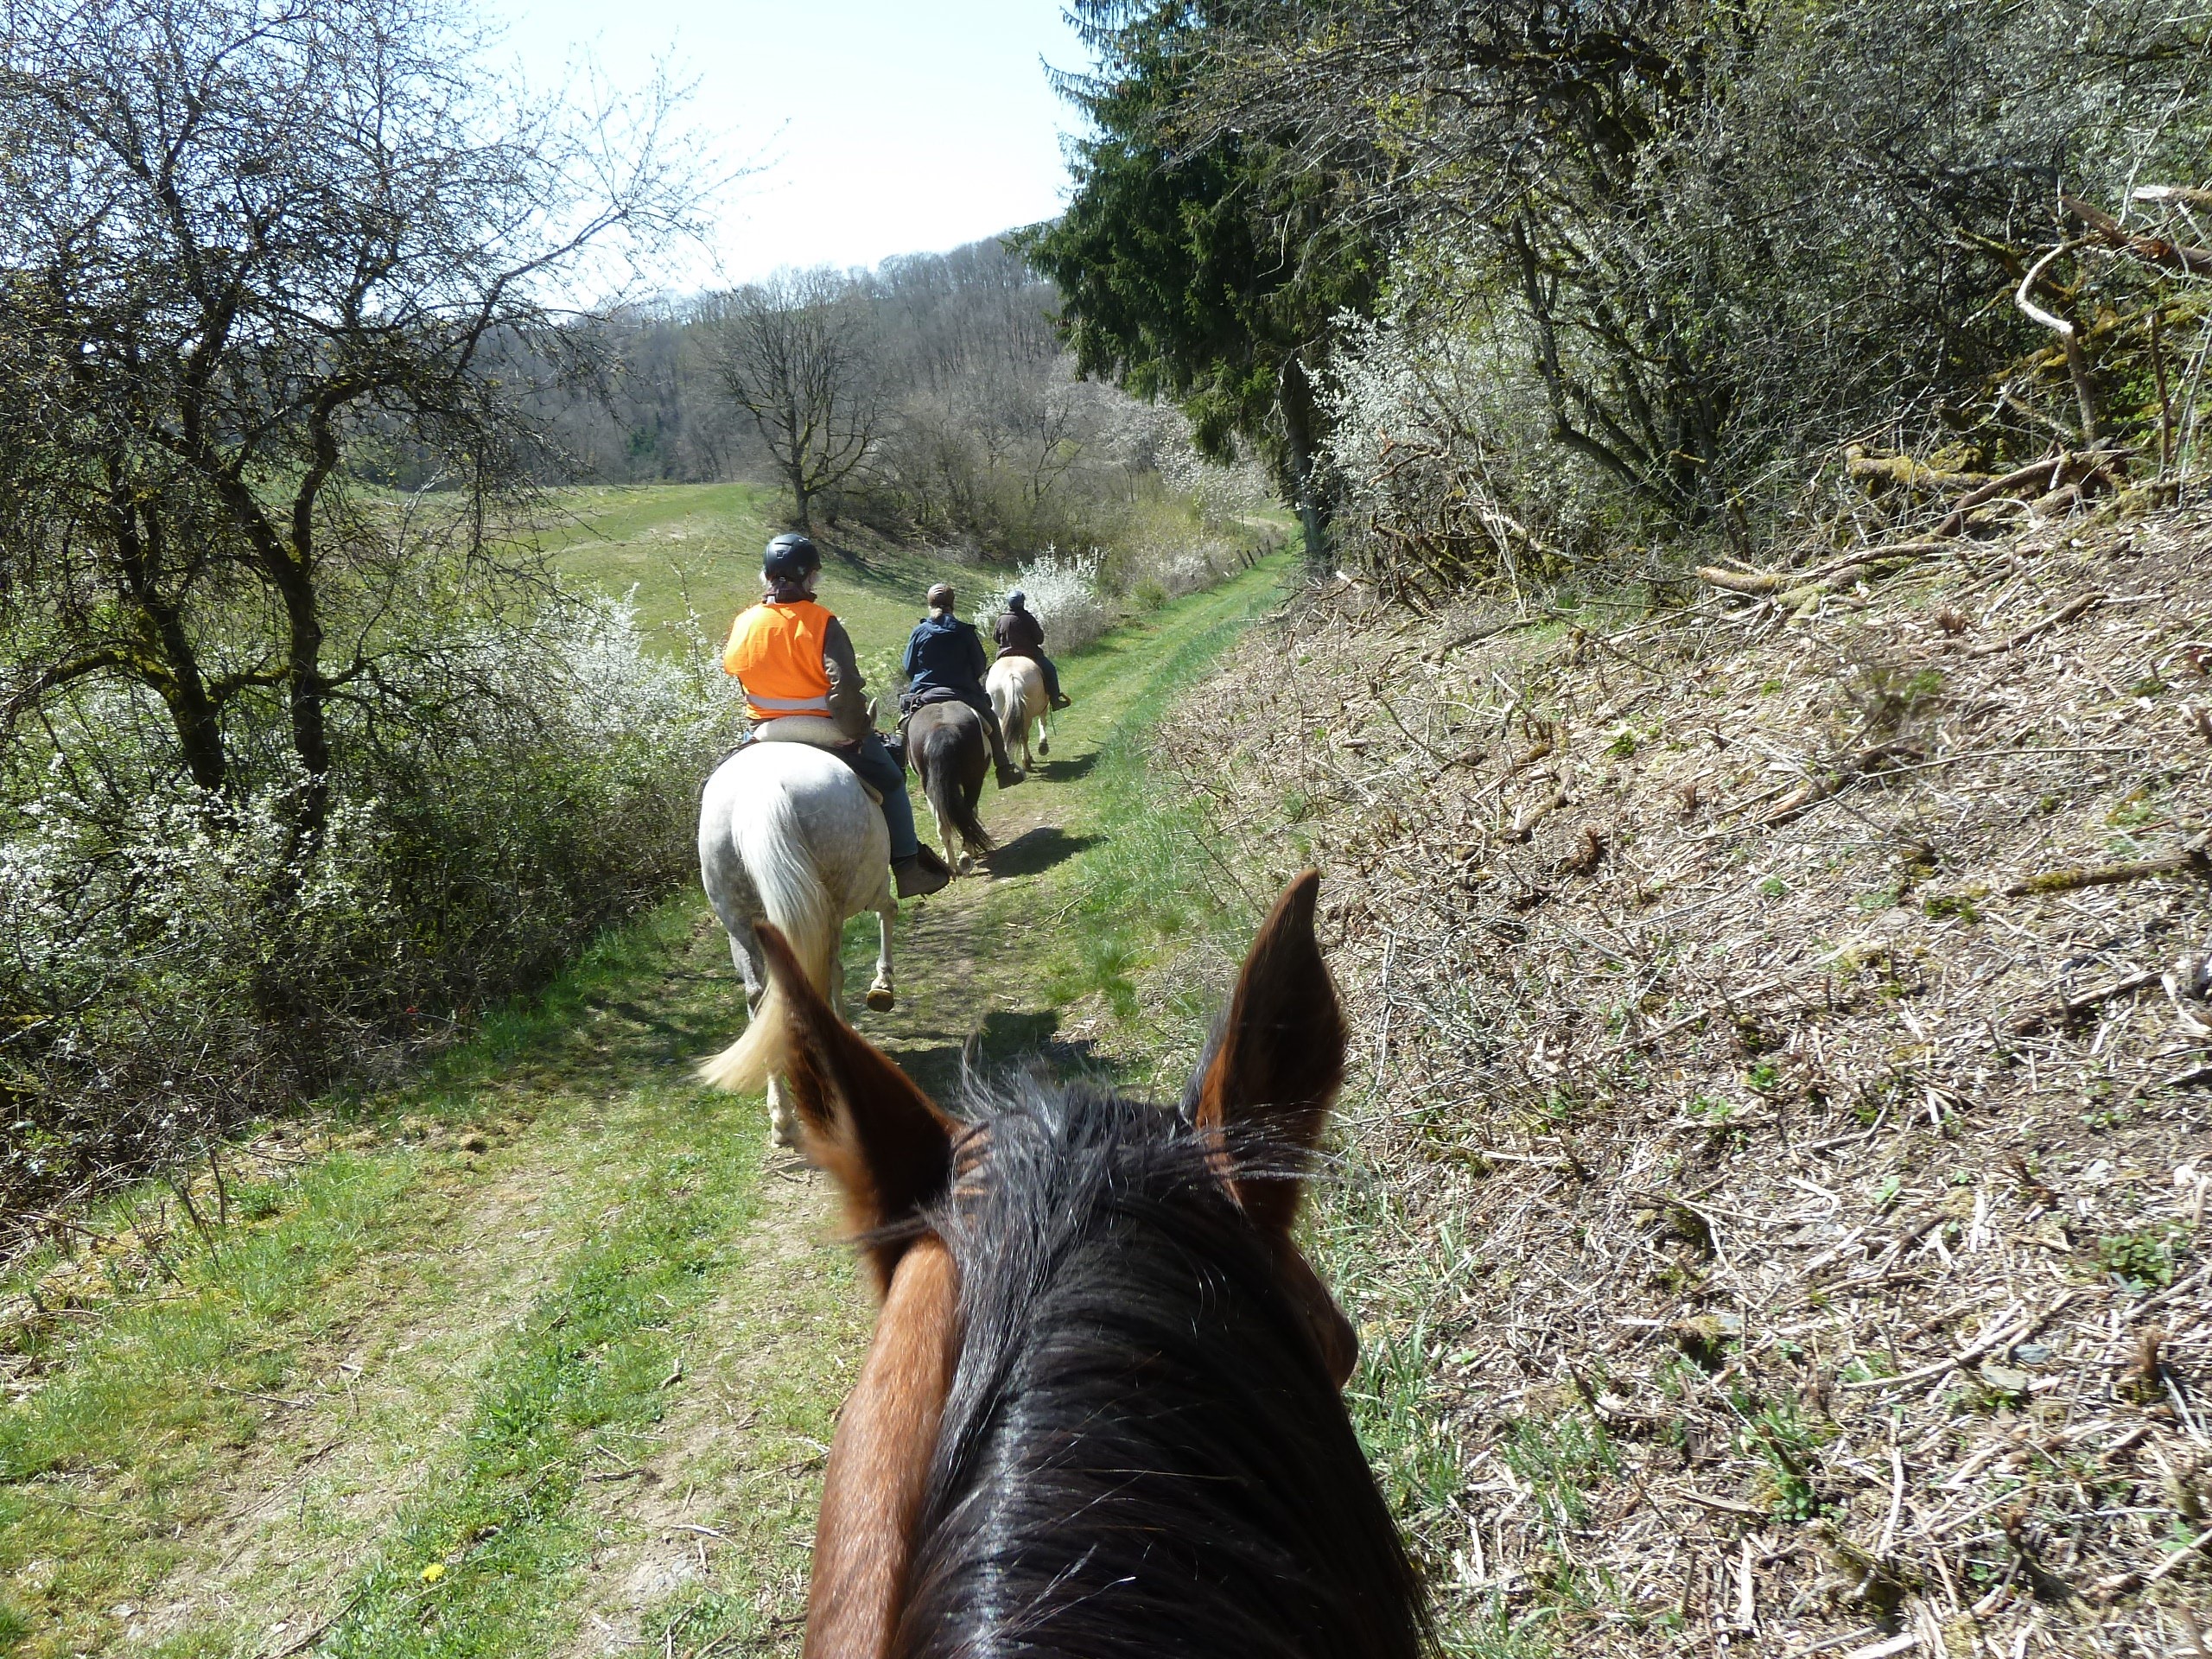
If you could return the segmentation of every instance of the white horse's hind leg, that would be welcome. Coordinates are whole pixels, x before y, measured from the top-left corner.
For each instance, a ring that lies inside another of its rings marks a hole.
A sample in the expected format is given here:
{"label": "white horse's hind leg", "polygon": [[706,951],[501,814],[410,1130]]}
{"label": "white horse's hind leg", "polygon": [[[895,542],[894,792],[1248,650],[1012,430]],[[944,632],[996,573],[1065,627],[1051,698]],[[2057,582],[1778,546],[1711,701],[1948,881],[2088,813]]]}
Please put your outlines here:
{"label": "white horse's hind leg", "polygon": [[891,941],[895,907],[887,906],[878,910],[880,944],[875,976],[866,997],[868,1007],[877,1012],[888,1012],[895,1007],[895,999],[891,958]]}

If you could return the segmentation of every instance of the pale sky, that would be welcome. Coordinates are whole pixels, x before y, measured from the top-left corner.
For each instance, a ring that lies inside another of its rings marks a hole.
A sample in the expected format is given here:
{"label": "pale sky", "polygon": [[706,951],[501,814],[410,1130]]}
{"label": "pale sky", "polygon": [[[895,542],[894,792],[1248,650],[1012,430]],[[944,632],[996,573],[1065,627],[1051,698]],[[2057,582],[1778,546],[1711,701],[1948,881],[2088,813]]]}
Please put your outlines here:
{"label": "pale sky", "polygon": [[575,53],[590,53],[618,86],[643,84],[657,59],[667,59],[677,80],[697,80],[689,118],[734,161],[758,160],[766,168],[729,192],[712,257],[722,269],[670,273],[672,289],[754,278],[782,265],[871,265],[894,253],[943,250],[1058,213],[1066,181],[1060,139],[1075,118],[1051,90],[1045,69],[1084,67],[1084,54],[1056,0],[658,0],[623,8],[599,0],[485,0],[486,11],[506,24],[500,55],[517,61],[532,84],[556,84]]}

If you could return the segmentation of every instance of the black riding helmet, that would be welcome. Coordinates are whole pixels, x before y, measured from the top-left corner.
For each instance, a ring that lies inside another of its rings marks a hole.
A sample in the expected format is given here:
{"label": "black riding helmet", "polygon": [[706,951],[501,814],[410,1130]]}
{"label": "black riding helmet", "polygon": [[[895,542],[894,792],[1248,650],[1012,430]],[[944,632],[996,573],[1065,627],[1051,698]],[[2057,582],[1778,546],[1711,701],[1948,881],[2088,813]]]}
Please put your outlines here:
{"label": "black riding helmet", "polygon": [[809,537],[800,532],[785,532],[776,537],[768,543],[764,553],[762,569],[765,577],[773,582],[798,582],[821,568],[820,554]]}

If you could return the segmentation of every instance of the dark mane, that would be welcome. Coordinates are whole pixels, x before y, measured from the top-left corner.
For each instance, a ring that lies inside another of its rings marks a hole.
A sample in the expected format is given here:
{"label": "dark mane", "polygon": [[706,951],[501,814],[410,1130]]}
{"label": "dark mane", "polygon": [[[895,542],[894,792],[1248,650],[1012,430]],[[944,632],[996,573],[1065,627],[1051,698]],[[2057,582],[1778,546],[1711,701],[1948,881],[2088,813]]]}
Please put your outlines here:
{"label": "dark mane", "polygon": [[1213,1177],[1207,1144],[1181,1114],[1081,1085],[973,1102],[978,1127],[964,1147],[961,1197],[932,1219],[960,1268],[965,1338],[938,1446],[893,1652],[903,1659],[1014,1656],[1405,1659],[1424,1649],[1427,1621],[1415,1576],[1327,1373],[1313,1332],[1285,1292],[1268,1245]]}

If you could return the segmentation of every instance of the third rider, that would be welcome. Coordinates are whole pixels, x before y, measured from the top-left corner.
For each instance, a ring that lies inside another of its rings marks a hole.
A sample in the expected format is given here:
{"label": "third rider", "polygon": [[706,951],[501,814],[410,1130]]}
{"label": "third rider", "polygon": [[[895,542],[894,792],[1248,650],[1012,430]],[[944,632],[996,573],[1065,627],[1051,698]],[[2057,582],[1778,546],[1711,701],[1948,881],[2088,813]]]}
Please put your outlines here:
{"label": "third rider", "polygon": [[1007,610],[998,620],[994,628],[999,658],[1023,657],[1035,663],[1042,674],[1051,707],[1057,710],[1071,707],[1071,700],[1061,692],[1058,670],[1044,651],[1044,632],[1040,620],[1027,607],[1027,593],[1017,588],[1007,595]]}

